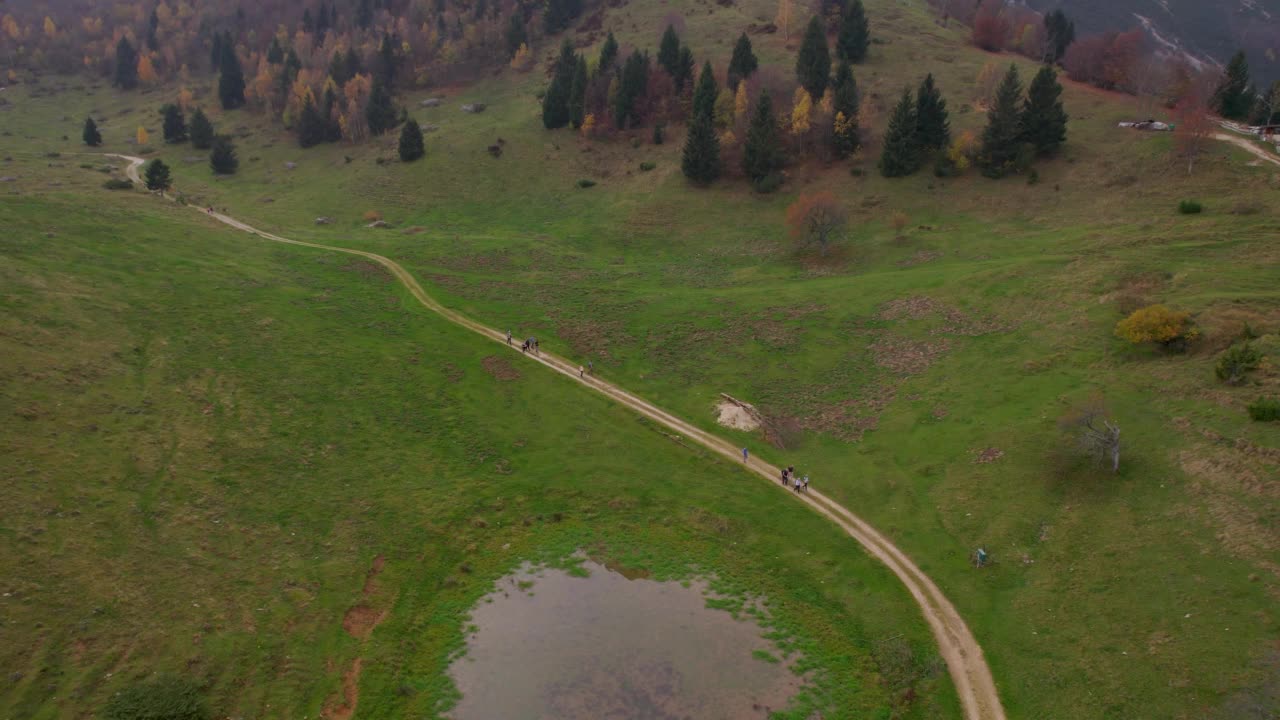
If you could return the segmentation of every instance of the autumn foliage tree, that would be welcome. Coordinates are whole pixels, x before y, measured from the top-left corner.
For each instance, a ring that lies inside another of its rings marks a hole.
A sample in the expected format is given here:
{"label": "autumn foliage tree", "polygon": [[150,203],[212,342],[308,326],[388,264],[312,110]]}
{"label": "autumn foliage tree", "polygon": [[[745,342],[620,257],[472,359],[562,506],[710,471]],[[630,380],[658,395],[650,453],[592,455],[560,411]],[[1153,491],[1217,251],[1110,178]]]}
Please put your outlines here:
{"label": "autumn foliage tree", "polygon": [[984,0],[979,7],[974,19],[972,27],[972,39],[975,45],[985,50],[996,52],[1004,50],[1009,38],[1011,29],[1002,0]]}
{"label": "autumn foliage tree", "polygon": [[803,193],[786,209],[786,221],[791,237],[802,245],[815,243],[819,246],[821,254],[825,256],[830,245],[843,229],[847,221],[847,212],[830,191],[820,191],[812,194]]}
{"label": "autumn foliage tree", "polygon": [[1185,349],[1186,343],[1198,335],[1189,312],[1173,310],[1163,305],[1157,304],[1138,309],[1117,324],[1115,330],[1117,336],[1133,344],[1155,344],[1166,350],[1179,351]]}
{"label": "autumn foliage tree", "polygon": [[1175,107],[1174,140],[1174,151],[1187,162],[1187,174],[1192,174],[1195,162],[1204,151],[1214,132],[1215,125],[1209,114],[1209,107],[1204,94],[1193,87],[1180,99]]}

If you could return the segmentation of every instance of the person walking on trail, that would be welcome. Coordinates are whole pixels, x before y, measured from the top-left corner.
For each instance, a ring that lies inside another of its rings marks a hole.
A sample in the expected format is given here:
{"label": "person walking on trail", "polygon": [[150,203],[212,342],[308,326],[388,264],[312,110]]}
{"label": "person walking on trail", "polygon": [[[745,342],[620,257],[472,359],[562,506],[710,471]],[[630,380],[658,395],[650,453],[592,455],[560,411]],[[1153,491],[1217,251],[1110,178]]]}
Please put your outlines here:
{"label": "person walking on trail", "polygon": [[578,371],[579,369],[579,375],[580,379],[584,379],[585,368],[581,365],[580,364]]}
{"label": "person walking on trail", "polygon": [[794,480],[793,491],[797,493],[801,492],[801,479],[799,475],[795,475]]}
{"label": "person walking on trail", "polygon": [[587,366],[587,372],[594,374],[594,370],[593,361],[589,360],[588,359]]}
{"label": "person walking on trail", "polygon": [[745,447],[741,449],[742,454],[744,463],[748,462],[749,452],[748,448]]}
{"label": "person walking on trail", "polygon": [[506,341],[509,346],[513,344],[512,341],[512,332],[509,328],[506,333]]}
{"label": "person walking on trail", "polygon": [[527,354],[529,347],[529,341],[527,340],[522,343],[521,349],[523,354]]}
{"label": "person walking on trail", "polygon": [[788,468],[783,468],[781,472],[781,483],[785,488],[788,484],[789,474]]}
{"label": "person walking on trail", "polygon": [[802,481],[802,490],[807,493],[809,489],[809,475],[805,474]]}

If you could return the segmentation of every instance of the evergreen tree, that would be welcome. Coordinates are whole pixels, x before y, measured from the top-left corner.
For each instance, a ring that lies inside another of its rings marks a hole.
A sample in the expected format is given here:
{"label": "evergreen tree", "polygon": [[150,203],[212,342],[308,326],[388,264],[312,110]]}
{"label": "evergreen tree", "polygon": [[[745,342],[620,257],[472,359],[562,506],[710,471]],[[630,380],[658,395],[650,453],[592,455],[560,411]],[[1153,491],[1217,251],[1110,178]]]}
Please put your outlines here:
{"label": "evergreen tree", "polygon": [[832,145],[836,156],[842,159],[850,156],[859,148],[860,140],[857,123],[859,111],[859,99],[857,86],[849,61],[842,60],[836,70],[833,88],[833,124]]}
{"label": "evergreen tree", "polygon": [[546,32],[551,35],[567,28],[578,16],[582,10],[582,0],[547,0],[544,15],[544,23]]}
{"label": "evergreen tree", "polygon": [[246,86],[241,66],[228,32],[223,42],[223,48],[218,88],[218,93],[223,109],[232,109],[240,107],[245,103],[244,91]]}
{"label": "evergreen tree", "polygon": [[238,168],[238,159],[231,138],[226,135],[216,135],[212,141],[210,156],[210,164],[215,174],[224,175],[234,174]]}
{"label": "evergreen tree", "polygon": [[404,125],[400,135],[398,149],[401,162],[411,162],[425,156],[425,151],[423,135],[420,127],[415,119],[409,118]]}
{"label": "evergreen tree", "polygon": [[526,45],[528,41],[527,32],[523,13],[518,8],[511,16],[505,34],[505,38],[507,49],[507,58],[513,58],[522,45]]}
{"label": "evergreen tree", "polygon": [[677,76],[680,50],[680,43],[679,38],[672,25],[668,25],[661,39],[657,59],[658,65],[666,70],[673,78]]}
{"label": "evergreen tree", "polygon": [[335,112],[337,105],[335,89],[331,86],[325,89],[321,107],[321,116],[324,121],[325,130],[324,139],[328,142],[336,142],[341,139],[341,125]]}
{"label": "evergreen tree", "polygon": [[380,135],[393,128],[397,123],[397,111],[390,92],[386,85],[374,78],[366,110],[366,119],[370,132],[375,135]]}
{"label": "evergreen tree", "polygon": [[157,31],[159,24],[159,17],[154,7],[149,16],[146,40],[148,47],[152,50],[158,49]]}
{"label": "evergreen tree", "polygon": [[916,101],[916,120],[917,124],[916,139],[918,148],[922,150],[945,150],[950,143],[949,118],[945,100],[936,86],[931,72],[926,77],[918,89]]}
{"label": "evergreen tree", "polygon": [[719,140],[714,130],[712,114],[708,112],[703,114],[696,113],[691,120],[682,156],[682,171],[686,178],[699,185],[707,185],[716,179],[720,173],[719,150]]}
{"label": "evergreen tree", "polygon": [[1057,74],[1050,65],[1043,65],[1030,84],[1020,120],[1022,132],[1022,140],[1032,145],[1038,154],[1052,154],[1066,138],[1067,117],[1061,99],[1062,87],[1057,79]]}
{"label": "evergreen tree", "polygon": [[345,73],[347,78],[350,79],[363,72],[363,66],[361,60],[354,47],[348,49],[345,59]]}
{"label": "evergreen tree", "polygon": [[610,30],[602,46],[598,62],[597,72],[602,74],[612,67],[616,60],[618,52],[618,44],[612,32]]}
{"label": "evergreen tree", "polygon": [[171,176],[170,169],[161,159],[154,159],[147,166],[144,177],[145,183],[148,190],[157,191],[166,191],[171,185]]}
{"label": "evergreen tree", "polygon": [[102,143],[102,137],[94,120],[90,117],[86,117],[83,128],[82,137],[84,143],[91,147],[99,147]]}
{"label": "evergreen tree", "polygon": [[850,0],[842,15],[836,42],[836,52],[839,59],[846,60],[851,63],[858,63],[865,59],[870,40],[868,23],[861,0]]}
{"label": "evergreen tree", "polygon": [[280,44],[278,36],[273,36],[272,41],[267,54],[267,60],[269,64],[275,65],[282,64],[284,57],[284,52],[283,48]]}
{"label": "evergreen tree", "polygon": [[889,178],[906,176],[916,172],[920,166],[920,155],[916,140],[917,124],[915,105],[909,89],[904,88],[902,97],[893,112],[885,135],[882,154],[879,164],[879,168],[882,175]]}
{"label": "evergreen tree", "polygon": [[1242,120],[1247,117],[1254,103],[1255,93],[1250,90],[1249,67],[1245,54],[1241,49],[1230,60],[1220,83],[1213,95],[1213,109],[1226,119]]}
{"label": "evergreen tree", "polygon": [[649,70],[649,57],[635,50],[624,64],[618,79],[618,90],[614,99],[614,115],[617,128],[622,129],[629,126],[633,127],[639,124],[641,120],[638,104],[646,89]]}
{"label": "evergreen tree", "polygon": [[210,121],[200,108],[197,108],[192,118],[189,128],[189,134],[193,147],[197,149],[209,149],[214,139],[214,129]]}
{"label": "evergreen tree", "polygon": [[556,63],[553,78],[544,95],[543,102],[543,121],[545,129],[555,129],[563,127],[571,121],[570,104],[573,76],[576,71],[576,57],[571,44],[567,38],[562,44],[560,55]]}
{"label": "evergreen tree", "polygon": [[783,162],[782,148],[777,121],[773,112],[771,97],[767,91],[763,91],[759,98],[747,132],[744,148],[743,169],[749,179],[756,182],[781,169]]}
{"label": "evergreen tree", "polygon": [[368,29],[372,23],[374,8],[371,0],[359,0],[356,15],[356,22],[359,27],[363,29]]}
{"label": "evergreen tree", "polygon": [[383,84],[389,89],[394,86],[398,68],[398,59],[392,37],[384,35],[376,57],[375,76],[381,78]]}
{"label": "evergreen tree", "polygon": [[570,88],[569,108],[571,126],[575,129],[580,129],[585,118],[585,96],[589,78],[586,58],[584,54],[579,54]]}
{"label": "evergreen tree", "polygon": [[316,30],[321,40],[326,32],[331,26],[329,11],[327,5],[321,2],[316,20]]}
{"label": "evergreen tree", "polygon": [[340,88],[349,80],[351,76],[347,74],[346,55],[340,50],[333,54],[328,70],[328,74]]}
{"label": "evergreen tree", "polygon": [[306,98],[296,126],[299,145],[303,148],[310,148],[325,141],[327,133],[327,124],[325,119],[309,94]]}
{"label": "evergreen tree", "polygon": [[1016,66],[1011,64],[997,91],[995,99],[988,113],[988,122],[982,137],[982,144],[978,161],[984,175],[995,178],[1002,177],[1013,171],[1019,154],[1022,134],[1019,109],[1022,93],[1022,87]]}
{"label": "evergreen tree", "polygon": [[1046,32],[1046,62],[1059,62],[1063,57],[1068,47],[1074,42],[1075,36],[1074,22],[1060,9],[1056,9],[1044,16],[1044,25]]}
{"label": "evergreen tree", "polygon": [[713,119],[716,99],[718,92],[718,88],[710,62],[706,61],[693,94],[692,116],[694,120],[703,116]]}
{"label": "evergreen tree", "polygon": [[824,29],[818,17],[814,16],[809,22],[797,57],[796,68],[797,80],[809,93],[814,102],[820,100],[828,86],[831,67],[831,62]]}
{"label": "evergreen tree", "polygon": [[674,77],[675,82],[675,86],[677,93],[682,93],[685,87],[692,82],[695,68],[695,62],[690,46],[684,45],[680,49],[677,64],[677,71]]}
{"label": "evergreen tree", "polygon": [[138,55],[126,36],[122,36],[117,44],[115,71],[113,85],[125,90],[131,90],[136,88],[138,84],[138,75],[137,71]]}
{"label": "evergreen tree", "polygon": [[215,31],[212,36],[210,58],[211,71],[215,72],[218,71],[221,65],[223,51],[222,46],[223,40],[222,35]]}
{"label": "evergreen tree", "polygon": [[161,107],[163,134],[165,143],[179,143],[187,140],[187,128],[184,115],[180,107],[175,104],[167,104]]}
{"label": "evergreen tree", "polygon": [[736,88],[739,81],[749,78],[758,68],[758,61],[754,53],[750,40],[744,31],[740,36],[735,45],[730,63],[728,67],[728,82],[731,87]]}

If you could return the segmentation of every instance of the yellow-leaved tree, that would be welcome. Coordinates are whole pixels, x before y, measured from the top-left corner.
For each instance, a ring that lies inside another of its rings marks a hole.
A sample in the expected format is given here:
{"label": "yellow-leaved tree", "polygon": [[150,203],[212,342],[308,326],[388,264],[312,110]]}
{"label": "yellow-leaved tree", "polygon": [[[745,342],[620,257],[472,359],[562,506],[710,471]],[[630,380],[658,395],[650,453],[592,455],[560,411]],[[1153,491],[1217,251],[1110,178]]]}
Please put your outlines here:
{"label": "yellow-leaved tree", "polygon": [[791,115],[790,132],[794,135],[802,135],[808,132],[811,126],[810,118],[812,111],[812,103],[809,93],[802,88],[797,88],[796,100]]}
{"label": "yellow-leaved tree", "polygon": [[1138,309],[1117,324],[1115,330],[1117,336],[1134,344],[1155,343],[1166,349],[1178,351],[1184,349],[1187,342],[1198,336],[1189,312],[1173,310],[1163,305],[1156,304]]}
{"label": "yellow-leaved tree", "polygon": [[147,144],[149,139],[149,135],[144,127],[139,126],[136,135],[136,141],[139,146],[143,146]]}
{"label": "yellow-leaved tree", "polygon": [[745,82],[739,82],[735,96],[734,105],[734,118],[735,124],[745,124],[748,120],[747,114],[748,108],[748,99]]}

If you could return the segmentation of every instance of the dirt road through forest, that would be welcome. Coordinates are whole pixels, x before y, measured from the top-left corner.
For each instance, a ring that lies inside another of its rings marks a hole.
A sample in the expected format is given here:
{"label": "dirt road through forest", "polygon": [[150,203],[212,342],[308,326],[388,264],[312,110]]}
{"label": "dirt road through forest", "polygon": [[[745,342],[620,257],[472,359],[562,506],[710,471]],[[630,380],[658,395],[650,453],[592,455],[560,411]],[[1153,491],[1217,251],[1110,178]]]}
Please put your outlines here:
{"label": "dirt road through forest", "polygon": [[[614,400],[638,413],[750,470],[790,497],[804,503],[833,522],[861,544],[866,551],[886,565],[903,583],[918,604],[933,633],[962,703],[966,720],[1006,720],[993,678],[981,648],[957,611],[932,580],[886,537],[838,503],[815,490],[799,494],[785,488],[778,482],[782,470],[754,456],[748,463],[742,463],[740,448],[672,415],[641,398],[594,376],[578,377],[578,364],[550,353],[522,355],[525,360],[539,363]],[[413,276],[397,263],[381,255],[365,251],[290,239],[259,230],[228,215],[192,206],[192,210],[237,229],[272,241],[359,256],[381,264],[425,307],[452,322],[507,347],[505,333],[486,326],[442,305],[425,292]],[[126,175],[136,184],[143,186],[138,170],[144,159],[123,155],[111,155],[129,162]]]}

